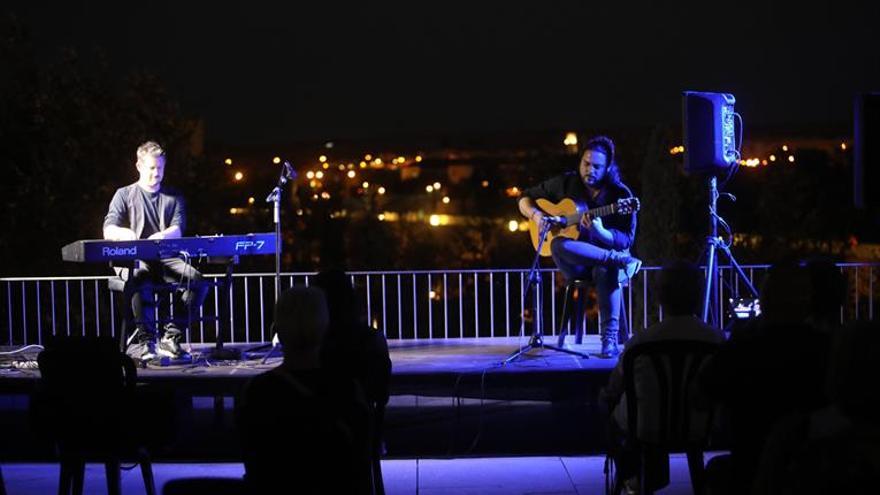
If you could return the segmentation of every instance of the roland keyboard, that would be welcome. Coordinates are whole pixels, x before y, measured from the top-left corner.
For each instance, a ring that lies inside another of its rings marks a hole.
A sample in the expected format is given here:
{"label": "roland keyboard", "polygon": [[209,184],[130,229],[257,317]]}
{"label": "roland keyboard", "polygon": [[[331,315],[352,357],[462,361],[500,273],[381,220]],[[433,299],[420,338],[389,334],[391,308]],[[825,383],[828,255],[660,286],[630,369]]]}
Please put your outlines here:
{"label": "roland keyboard", "polygon": [[180,258],[227,257],[257,255],[271,255],[276,253],[276,233],[256,233],[243,235],[223,235],[156,240],[144,239],[128,241],[94,240],[81,240],[70,243],[62,248],[62,259],[66,261],[87,263],[141,260],[147,261],[171,258]]}

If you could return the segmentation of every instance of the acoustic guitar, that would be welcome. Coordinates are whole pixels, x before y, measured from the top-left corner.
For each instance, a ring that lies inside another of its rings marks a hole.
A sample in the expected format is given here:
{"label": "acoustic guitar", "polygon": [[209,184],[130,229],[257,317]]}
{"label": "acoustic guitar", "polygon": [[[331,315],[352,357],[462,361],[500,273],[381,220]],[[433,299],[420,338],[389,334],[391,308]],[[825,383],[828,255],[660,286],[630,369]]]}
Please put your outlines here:
{"label": "acoustic guitar", "polygon": [[[541,256],[551,256],[550,244],[553,239],[559,236],[577,240],[580,233],[580,220],[584,215],[588,215],[592,218],[602,217],[614,214],[630,214],[638,211],[640,207],[639,200],[634,197],[618,199],[615,203],[591,209],[587,209],[584,203],[565,198],[558,203],[554,203],[545,199],[536,199],[536,205],[547,215],[557,218],[557,222],[550,228],[540,252]],[[537,250],[539,239],[540,229],[538,223],[529,218],[529,229],[533,247]]]}

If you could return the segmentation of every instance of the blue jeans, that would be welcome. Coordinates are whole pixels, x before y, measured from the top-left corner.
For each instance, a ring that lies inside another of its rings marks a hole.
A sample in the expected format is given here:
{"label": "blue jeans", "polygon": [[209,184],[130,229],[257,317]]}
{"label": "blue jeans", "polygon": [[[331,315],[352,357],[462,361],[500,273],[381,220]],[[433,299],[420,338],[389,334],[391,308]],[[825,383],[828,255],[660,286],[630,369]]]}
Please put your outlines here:
{"label": "blue jeans", "polygon": [[600,331],[603,339],[614,338],[617,342],[619,327],[619,319],[622,297],[620,278],[622,274],[620,269],[607,264],[612,251],[586,242],[578,241],[562,237],[555,237],[551,243],[551,251],[554,261],[567,280],[586,277],[590,274],[596,286],[600,318]]}

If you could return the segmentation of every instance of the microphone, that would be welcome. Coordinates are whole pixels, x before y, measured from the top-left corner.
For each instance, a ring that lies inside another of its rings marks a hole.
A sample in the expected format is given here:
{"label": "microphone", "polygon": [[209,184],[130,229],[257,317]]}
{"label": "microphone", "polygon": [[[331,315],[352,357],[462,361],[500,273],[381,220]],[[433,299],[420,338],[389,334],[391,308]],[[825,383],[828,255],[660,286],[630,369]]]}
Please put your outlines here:
{"label": "microphone", "polygon": [[288,182],[296,179],[297,175],[291,164],[287,161],[284,161],[283,164],[281,174],[279,178],[279,185],[283,185]]}
{"label": "microphone", "polygon": [[289,161],[284,161],[283,164],[284,169],[283,172],[285,179],[290,180],[296,180],[297,174],[293,168]]}

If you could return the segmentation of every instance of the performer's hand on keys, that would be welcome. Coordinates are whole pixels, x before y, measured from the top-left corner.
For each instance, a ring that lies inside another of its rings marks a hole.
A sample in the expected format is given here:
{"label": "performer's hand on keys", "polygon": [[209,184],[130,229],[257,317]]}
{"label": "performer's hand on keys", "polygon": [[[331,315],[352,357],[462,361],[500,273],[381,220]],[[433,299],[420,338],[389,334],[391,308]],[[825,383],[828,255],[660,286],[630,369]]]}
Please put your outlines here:
{"label": "performer's hand on keys", "polygon": [[127,228],[116,228],[113,234],[113,240],[123,241],[136,240],[138,235],[132,230]]}

